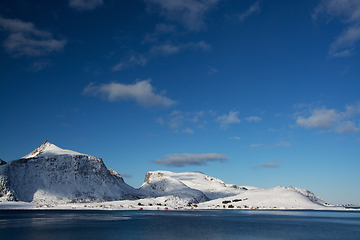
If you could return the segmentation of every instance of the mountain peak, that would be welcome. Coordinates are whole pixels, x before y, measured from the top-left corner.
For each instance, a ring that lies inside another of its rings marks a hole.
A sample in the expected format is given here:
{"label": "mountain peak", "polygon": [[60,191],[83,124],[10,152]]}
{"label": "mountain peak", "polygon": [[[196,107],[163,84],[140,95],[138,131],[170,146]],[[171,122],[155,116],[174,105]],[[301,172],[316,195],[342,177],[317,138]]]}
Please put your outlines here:
{"label": "mountain peak", "polygon": [[42,145],[35,149],[31,152],[23,157],[21,158],[23,159],[39,157],[53,156],[58,155],[85,155],[74,151],[73,151],[60,148],[53,144],[47,141],[45,141]]}

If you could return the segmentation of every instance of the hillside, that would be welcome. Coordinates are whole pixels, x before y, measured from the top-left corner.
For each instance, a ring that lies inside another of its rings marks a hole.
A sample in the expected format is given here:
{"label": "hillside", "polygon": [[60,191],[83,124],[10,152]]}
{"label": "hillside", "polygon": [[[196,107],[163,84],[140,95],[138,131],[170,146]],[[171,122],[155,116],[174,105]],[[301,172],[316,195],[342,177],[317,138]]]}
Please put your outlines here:
{"label": "hillside", "polygon": [[47,141],[33,151],[21,158],[10,162],[0,161],[0,206],[16,206],[8,203],[19,202],[63,208],[78,206],[82,203],[86,203],[93,207],[100,202],[106,202],[115,209],[133,209],[137,205],[145,209],[158,209],[170,207],[174,209],[181,208],[191,208],[210,209],[214,208],[239,209],[259,208],[264,209],[320,209],[328,207],[324,200],[307,190],[293,187],[278,187],[267,189],[252,187],[237,186],[233,184],[228,184],[219,179],[204,174],[200,172],[190,172],[176,173],[168,171],[154,171],[146,173],[144,183],[139,189],[135,189],[125,183],[122,177],[115,171],[106,167],[102,159],[73,151],[62,149],[48,142]]}

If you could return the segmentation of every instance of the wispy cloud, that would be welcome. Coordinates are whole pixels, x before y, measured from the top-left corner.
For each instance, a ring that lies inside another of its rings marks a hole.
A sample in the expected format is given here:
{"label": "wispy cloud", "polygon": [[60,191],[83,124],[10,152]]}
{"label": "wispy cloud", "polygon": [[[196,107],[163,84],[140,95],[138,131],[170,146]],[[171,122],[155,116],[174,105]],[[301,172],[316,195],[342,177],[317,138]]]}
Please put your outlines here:
{"label": "wispy cloud", "polygon": [[340,123],[336,129],[336,132],[341,133],[349,133],[360,132],[360,126],[356,126],[354,122],[349,121],[345,121],[341,123]]}
{"label": "wispy cloud", "polygon": [[215,73],[218,73],[218,69],[210,67],[211,66],[208,66],[209,70],[209,73],[207,74],[211,75]]}
{"label": "wispy cloud", "polygon": [[91,83],[83,90],[83,94],[93,96],[99,96],[106,100],[111,102],[116,101],[135,101],[144,107],[149,107],[158,106],[169,107],[176,104],[176,102],[164,96],[164,94],[156,94],[155,89],[150,83],[151,79],[147,80],[139,81],[134,84],[128,84],[116,83],[102,84],[97,86]]}
{"label": "wispy cloud", "polygon": [[257,14],[260,13],[260,3],[258,0],[257,2],[249,7],[249,9],[239,15],[238,17],[240,21],[244,21],[247,18],[253,14]]}
{"label": "wispy cloud", "polygon": [[31,70],[35,72],[39,71],[51,65],[51,61],[49,60],[44,59],[42,60],[36,61],[31,64]]}
{"label": "wispy cloud", "polygon": [[178,29],[175,25],[171,24],[162,23],[158,23],[157,25],[156,23],[155,29],[153,33],[149,33],[147,34],[142,42],[142,44],[149,43],[157,43],[159,42],[159,38],[164,35],[168,37],[167,38],[178,31]]}
{"label": "wispy cloud", "polygon": [[123,173],[120,175],[124,178],[132,178],[133,176],[131,174]]}
{"label": "wispy cloud", "polygon": [[[205,113],[204,111],[184,112],[183,112],[175,110],[169,114],[165,116],[160,117],[155,121],[158,123],[163,126],[164,125],[169,125],[167,126],[171,128],[174,133],[186,133],[193,134],[194,132],[193,128],[197,126],[199,127],[197,128],[205,128],[206,123],[207,122],[202,119],[204,117]],[[182,126],[187,125],[186,128],[182,128],[184,127]]]}
{"label": "wispy cloud", "polygon": [[119,71],[137,65],[143,66],[149,61],[149,57],[144,55],[138,54],[130,54],[130,55],[124,58],[123,59],[123,60],[114,66],[112,67],[112,71]]}
{"label": "wispy cloud", "polygon": [[160,23],[155,26],[155,33],[172,33],[176,31],[176,26],[171,24]]}
{"label": "wispy cloud", "polygon": [[82,11],[91,10],[92,10],[99,6],[103,5],[103,0],[69,0],[69,6],[74,9]]}
{"label": "wispy cloud", "polygon": [[194,130],[189,128],[187,128],[181,132],[191,134],[195,133],[194,132]]}
{"label": "wispy cloud", "polygon": [[34,57],[47,55],[51,53],[56,52],[62,51],[67,42],[65,38],[58,40],[53,38],[52,34],[50,32],[42,30],[38,30],[33,23],[29,22],[25,22],[18,19],[8,19],[0,17],[0,30],[10,33],[3,43],[4,48],[8,53],[14,57],[25,56]]}
{"label": "wispy cloud", "polygon": [[345,57],[353,55],[356,44],[360,39],[360,2],[357,0],[322,0],[318,6],[315,9],[312,15],[312,17],[315,21],[320,15],[324,14],[332,19],[336,18],[340,18],[343,23],[347,25],[347,29],[344,30],[330,45],[329,51],[329,55],[335,57]]}
{"label": "wispy cloud", "polygon": [[287,147],[291,146],[291,143],[284,141],[280,141],[280,142],[275,144],[275,146],[283,146]]}
{"label": "wispy cloud", "polygon": [[231,140],[241,140],[241,138],[236,136],[228,138]]}
{"label": "wispy cloud", "polygon": [[261,118],[257,116],[249,116],[251,117],[247,117],[246,120],[250,122],[258,122],[262,121],[262,118]]}
{"label": "wispy cloud", "polygon": [[160,124],[161,126],[165,125],[165,122],[163,118],[161,117],[160,117],[156,119],[156,122]]}
{"label": "wispy cloud", "polygon": [[229,124],[239,123],[242,121],[236,116],[240,113],[238,111],[232,112],[234,111],[230,111],[229,115],[224,114],[224,115],[219,117],[214,121],[220,122],[220,128],[224,129],[228,129],[227,128]]}
{"label": "wispy cloud", "polygon": [[279,166],[279,164],[275,163],[264,163],[264,164],[253,167],[253,169],[264,168],[278,168]]}
{"label": "wispy cloud", "polygon": [[215,6],[220,0],[178,0],[174,1],[164,0],[145,0],[148,6],[149,11],[159,11],[162,16],[171,21],[175,21],[179,22],[183,25],[189,30],[193,31],[195,30],[199,30],[205,27],[204,18],[206,13]]}
{"label": "wispy cloud", "polygon": [[300,126],[306,128],[318,128],[322,130],[334,130],[339,133],[343,133],[360,132],[360,127],[355,124],[353,120],[348,120],[360,114],[360,104],[352,106],[346,106],[346,111],[340,112],[334,109],[327,109],[324,107],[320,109],[315,109],[311,111],[311,115],[309,117],[297,116],[296,123]]}
{"label": "wispy cloud", "polygon": [[143,66],[147,64],[150,60],[155,58],[158,56],[168,56],[176,54],[186,50],[197,51],[211,51],[212,46],[204,41],[197,42],[190,42],[183,44],[179,44],[177,45],[170,42],[164,43],[161,44],[157,43],[151,47],[151,48],[147,53],[143,54],[134,53],[130,53],[125,57],[118,63],[112,67],[112,71],[118,71],[126,69],[133,66]]}
{"label": "wispy cloud", "polygon": [[153,163],[159,164],[171,167],[182,167],[188,165],[205,165],[208,163],[206,162],[218,161],[223,162],[227,160],[227,156],[223,154],[212,153],[196,154],[187,154],[183,153],[185,154],[170,154],[165,157],[166,158],[161,158],[153,161]]}
{"label": "wispy cloud", "polygon": [[264,146],[264,144],[254,144],[250,145],[250,147],[257,147]]}

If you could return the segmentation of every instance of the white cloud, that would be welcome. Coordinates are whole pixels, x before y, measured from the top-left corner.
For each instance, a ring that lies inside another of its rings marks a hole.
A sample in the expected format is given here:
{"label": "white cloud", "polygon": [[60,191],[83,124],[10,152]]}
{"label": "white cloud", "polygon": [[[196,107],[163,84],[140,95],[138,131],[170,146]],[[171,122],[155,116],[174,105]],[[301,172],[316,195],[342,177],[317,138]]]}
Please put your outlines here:
{"label": "white cloud", "polygon": [[236,112],[230,111],[229,115],[224,114],[224,115],[219,117],[214,121],[220,122],[220,128],[225,129],[227,129],[229,123],[230,124],[238,123],[242,122],[238,119],[237,115],[240,113],[237,110]]}
{"label": "white cloud", "polygon": [[184,119],[182,115],[181,115],[174,117],[169,120],[168,123],[170,128],[173,129],[177,129],[183,125]]}
{"label": "white cloud", "polygon": [[149,60],[147,56],[139,54],[131,54],[130,56],[126,57],[119,63],[114,66],[113,65],[112,71],[119,71],[130,67],[135,65],[139,65],[144,66]]}
{"label": "white cloud", "polygon": [[249,147],[259,147],[265,145],[263,144],[253,144]]}
{"label": "white cloud", "polygon": [[[197,126],[197,128],[205,128],[206,122],[207,121],[202,121],[203,116],[204,118],[205,112],[203,111],[187,112],[183,112],[176,110],[175,110],[166,116],[161,118],[163,125],[167,124],[173,131],[175,133],[180,133],[178,132],[193,134],[194,132],[193,128]],[[183,125],[187,125],[185,129],[180,131],[179,128],[183,126]],[[159,123],[160,123],[158,119],[157,121]]]}
{"label": "white cloud", "polygon": [[329,53],[331,56],[338,57],[345,57],[353,55],[353,52],[355,47],[355,43],[359,40],[360,40],[360,25],[355,25],[350,27],[346,30],[342,32],[340,36],[336,38],[336,39],[332,44],[331,42]]}
{"label": "white cloud", "polygon": [[257,116],[249,116],[251,117],[247,117],[246,120],[250,122],[258,122],[262,121],[262,118],[261,118]]}
{"label": "white cloud", "polygon": [[175,26],[171,24],[160,23],[155,26],[155,32],[158,33],[171,33],[176,31],[176,26]]}
{"label": "white cloud", "polygon": [[332,19],[335,18],[340,18],[343,23],[348,25],[347,29],[342,32],[335,40],[335,41],[330,44],[329,55],[335,57],[345,57],[353,55],[356,43],[360,40],[360,1],[356,0],[322,0],[320,4],[316,7],[312,16],[315,21],[321,14],[325,14]]}
{"label": "white cloud", "polygon": [[120,175],[124,178],[132,178],[132,175],[131,174],[123,173]]}
{"label": "white cloud", "polygon": [[346,121],[342,122],[337,128],[336,131],[339,133],[347,133],[360,132],[360,127],[356,127],[355,123],[354,123],[350,121]]}
{"label": "white cloud", "polygon": [[303,108],[307,106],[307,104],[301,103],[297,104],[294,104],[293,107],[295,109],[299,109]]}
{"label": "white cloud", "polygon": [[241,138],[236,136],[232,137],[231,137],[228,139],[235,140],[241,140]]}
{"label": "white cloud", "polygon": [[190,129],[191,128],[187,128],[181,132],[186,133],[193,134],[194,132],[194,130]]}
{"label": "white cloud", "polygon": [[313,112],[312,116],[306,118],[299,116],[296,122],[300,126],[301,126],[305,128],[319,128],[324,129],[331,128],[334,124],[336,122],[340,119],[340,115],[337,113],[335,109],[332,109],[328,110],[324,108],[320,109],[315,109]]}
{"label": "white cloud", "polygon": [[154,32],[150,34],[147,34],[142,42],[142,44],[147,43],[157,43],[161,35],[168,34],[168,36],[171,34],[175,33],[177,31],[177,27],[175,25],[163,23],[158,23],[160,24],[156,24]]}
{"label": "white cloud", "polygon": [[211,75],[215,73],[218,73],[218,69],[213,68],[209,66],[208,65],[209,71],[209,75]]}
{"label": "white cloud", "polygon": [[175,54],[180,52],[180,46],[176,46],[172,44],[166,43],[168,44],[164,44],[153,46],[149,52],[155,55],[170,55]]}
{"label": "white cloud", "polygon": [[279,146],[285,146],[286,147],[291,146],[291,143],[285,141],[281,141],[278,143],[274,145]]}
{"label": "white cloud", "polygon": [[171,116],[179,115],[183,113],[182,112],[177,110],[175,110],[171,112],[170,115]]}
{"label": "white cloud", "polygon": [[267,163],[257,166],[253,167],[253,169],[264,168],[278,168],[279,166],[279,164],[275,163]]}
{"label": "white cloud", "polygon": [[62,51],[68,40],[63,39],[59,40],[54,39],[50,32],[36,29],[33,23],[29,22],[25,22],[18,19],[8,19],[0,17],[0,30],[10,32],[9,36],[4,41],[3,45],[6,51],[10,54],[15,57],[23,56],[27,56],[31,57],[48,55],[53,52],[57,52]]}
{"label": "white cloud", "polygon": [[176,54],[184,50],[191,50],[195,51],[199,50],[206,51],[210,51],[212,48],[212,46],[203,41],[199,41],[201,42],[191,42],[184,44],[175,45],[171,43],[168,43],[156,45],[151,48],[150,53],[152,56],[161,55],[166,56]]}
{"label": "white cloud", "polygon": [[160,124],[162,127],[165,123],[165,122],[163,118],[161,117],[160,116],[157,120],[156,118],[156,122]]}
{"label": "white cloud", "polygon": [[175,20],[181,22],[184,26],[190,30],[199,30],[205,26],[204,19],[206,12],[207,12],[216,5],[219,0],[178,0],[174,1],[164,0],[145,0],[148,4],[149,9],[153,9],[160,10],[160,14],[170,20]]}
{"label": "white cloud", "polygon": [[51,61],[49,60],[38,60],[40,61],[36,61],[32,63],[31,68],[34,72],[40,71],[41,70],[51,65]]}
{"label": "white cloud", "polygon": [[183,153],[185,154],[170,154],[165,157],[166,158],[162,158],[152,161],[155,163],[171,167],[182,167],[188,165],[206,165],[207,162],[216,161],[218,161],[223,162],[227,160],[227,156],[223,154],[212,153],[196,154],[187,154]]}
{"label": "white cloud", "polygon": [[250,6],[248,10],[247,10],[241,14],[239,15],[239,19],[240,21],[244,21],[247,18],[253,14],[257,13],[257,15],[260,11],[260,3],[258,0],[256,3]]}
{"label": "white cloud", "polygon": [[92,10],[97,7],[101,5],[103,5],[103,0],[69,0],[69,5],[70,7],[80,11],[87,10]]}
{"label": "white cloud", "polygon": [[83,94],[95,96],[99,96],[110,102],[123,100],[128,101],[135,101],[141,105],[145,107],[159,106],[168,107],[177,103],[161,94],[156,94],[155,89],[150,83],[151,80],[145,80],[134,83],[136,84],[129,85],[117,83],[102,84],[96,87],[92,82],[83,90]]}
{"label": "white cloud", "polygon": [[112,67],[112,71],[120,71],[136,65],[144,66],[152,59],[158,56],[168,56],[180,53],[182,51],[188,50],[197,51],[210,51],[212,48],[212,46],[204,41],[197,42],[191,42],[184,44],[180,44],[176,45],[170,42],[165,43],[161,44],[157,44],[151,47],[148,53],[143,54],[131,53],[127,56],[123,58],[121,62]]}
{"label": "white cloud", "polygon": [[312,110],[310,117],[297,116],[296,123],[300,126],[306,128],[319,128],[323,130],[327,129],[330,130],[334,130],[339,133],[348,133],[359,132],[360,128],[356,126],[354,122],[355,118],[354,117],[360,114],[360,104],[351,106],[350,105],[346,106],[346,111],[340,112],[334,109],[327,109],[324,107],[321,109],[316,109]]}

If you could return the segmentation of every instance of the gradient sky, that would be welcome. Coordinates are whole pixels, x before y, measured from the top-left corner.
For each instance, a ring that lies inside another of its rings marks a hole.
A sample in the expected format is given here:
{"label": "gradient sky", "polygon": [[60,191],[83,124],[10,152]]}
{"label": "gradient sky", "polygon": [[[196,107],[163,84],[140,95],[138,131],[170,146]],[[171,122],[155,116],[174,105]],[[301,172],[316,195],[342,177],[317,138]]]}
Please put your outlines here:
{"label": "gradient sky", "polygon": [[356,0],[261,1],[215,0],[139,0],[126,1],[106,0],[2,0],[0,4],[0,158],[9,161],[22,157],[47,140],[57,146],[102,158],[107,166],[119,172],[131,186],[140,187],[147,171],[166,170],[177,172],[199,171],[229,183],[267,188],[279,186],[292,186],[307,189],[331,203],[360,203],[360,2]]}

